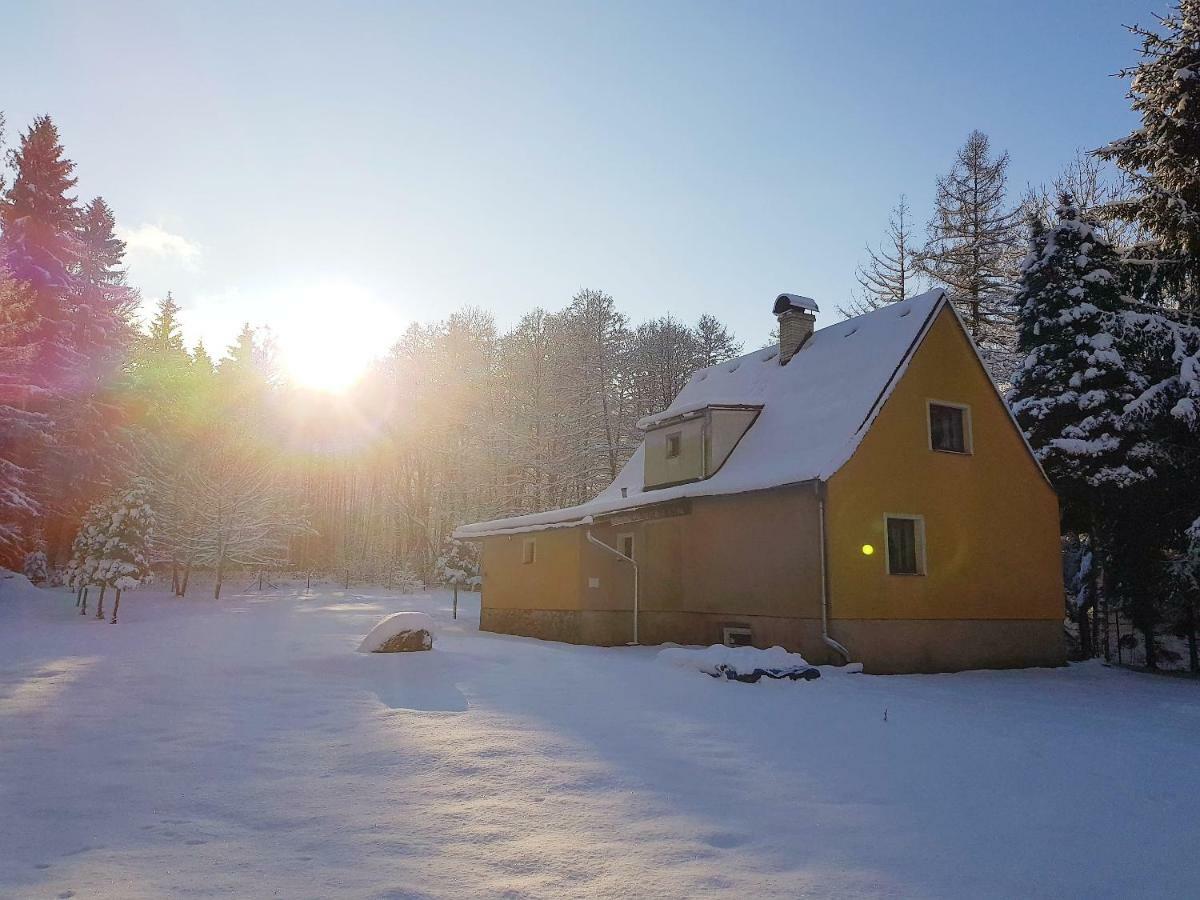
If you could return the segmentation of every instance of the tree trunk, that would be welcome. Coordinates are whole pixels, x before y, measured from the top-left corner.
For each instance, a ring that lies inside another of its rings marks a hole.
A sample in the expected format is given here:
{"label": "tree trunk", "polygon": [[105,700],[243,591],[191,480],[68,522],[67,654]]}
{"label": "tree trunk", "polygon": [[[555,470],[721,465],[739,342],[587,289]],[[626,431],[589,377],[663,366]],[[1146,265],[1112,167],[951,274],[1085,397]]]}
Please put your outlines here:
{"label": "tree trunk", "polygon": [[108,585],[102,584],[99,596],[97,602],[97,609],[96,618],[102,619],[104,615],[103,608],[103,602],[107,586]]}
{"label": "tree trunk", "polygon": [[1079,640],[1081,658],[1089,659],[1093,656],[1090,624],[1088,614],[1088,604],[1080,604],[1076,612],[1076,622]]}
{"label": "tree trunk", "polygon": [[112,616],[109,624],[117,624],[118,619],[117,618],[121,594],[121,590],[117,588],[114,602]]}
{"label": "tree trunk", "polygon": [[452,618],[457,619],[458,594],[458,586],[459,585],[455,584],[453,590],[453,607]]}
{"label": "tree trunk", "polygon": [[258,590],[260,593],[263,589],[263,573],[260,569],[258,576]]}
{"label": "tree trunk", "polygon": [[1187,630],[1187,638],[1189,657],[1189,669],[1194,674],[1200,674],[1200,648],[1198,642],[1196,611],[1196,607],[1192,604],[1188,609],[1188,615],[1186,624]]}
{"label": "tree trunk", "polygon": [[180,591],[179,566],[177,557],[174,553],[172,556],[172,591],[176,596],[180,596]]}
{"label": "tree trunk", "polygon": [[1138,630],[1142,631],[1145,647],[1145,665],[1148,670],[1157,671],[1157,659],[1154,626],[1143,626]]}
{"label": "tree trunk", "polygon": [[185,596],[188,587],[192,565],[192,561],[190,557],[185,565],[182,580],[178,596],[183,597]]}
{"label": "tree trunk", "polygon": [[85,586],[83,590],[80,611],[80,615],[86,615],[87,607],[88,592],[88,588]]}
{"label": "tree trunk", "polygon": [[218,558],[216,570],[216,580],[214,588],[214,599],[219,601],[223,580],[223,558]]}
{"label": "tree trunk", "polygon": [[79,607],[85,590],[85,588],[82,584],[77,592],[76,601],[76,606]]}

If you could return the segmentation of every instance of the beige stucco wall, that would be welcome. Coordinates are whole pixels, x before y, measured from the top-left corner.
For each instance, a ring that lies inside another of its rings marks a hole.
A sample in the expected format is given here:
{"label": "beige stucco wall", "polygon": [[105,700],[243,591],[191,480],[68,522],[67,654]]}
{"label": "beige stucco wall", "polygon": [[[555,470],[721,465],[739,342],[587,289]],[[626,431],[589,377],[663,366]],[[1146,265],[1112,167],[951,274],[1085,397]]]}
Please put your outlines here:
{"label": "beige stucco wall", "polygon": [[[704,474],[706,453],[705,438],[705,416],[699,415],[670,426],[649,431],[645,437],[644,468],[644,483],[647,487],[678,483],[701,478]],[[680,454],[669,459],[666,454],[667,435],[680,433]]]}
{"label": "beige stucco wall", "polygon": [[710,415],[706,469],[709,477],[721,468],[734,448],[744,435],[757,416],[758,410],[726,409],[712,409]]}

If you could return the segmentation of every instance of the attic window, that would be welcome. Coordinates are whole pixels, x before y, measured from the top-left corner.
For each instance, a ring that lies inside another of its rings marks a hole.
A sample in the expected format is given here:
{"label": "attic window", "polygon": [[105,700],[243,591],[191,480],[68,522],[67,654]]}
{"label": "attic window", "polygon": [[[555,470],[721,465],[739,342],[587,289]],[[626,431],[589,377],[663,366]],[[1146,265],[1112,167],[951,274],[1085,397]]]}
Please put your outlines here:
{"label": "attic window", "polygon": [[681,451],[681,432],[674,432],[666,435],[666,457],[670,459],[679,458]]}
{"label": "attic window", "polygon": [[961,404],[956,404],[939,401],[928,401],[928,415],[930,448],[936,451],[952,453],[967,454],[971,452],[971,436],[969,407]]}

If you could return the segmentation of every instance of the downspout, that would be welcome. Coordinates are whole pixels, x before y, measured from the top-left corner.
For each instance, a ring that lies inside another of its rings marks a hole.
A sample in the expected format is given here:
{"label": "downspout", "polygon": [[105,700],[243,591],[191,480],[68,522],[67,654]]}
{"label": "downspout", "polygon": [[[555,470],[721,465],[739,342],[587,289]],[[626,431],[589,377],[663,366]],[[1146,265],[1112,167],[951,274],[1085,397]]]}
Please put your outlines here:
{"label": "downspout", "polygon": [[633,593],[633,640],[630,645],[639,645],[638,626],[639,591],[638,574],[638,566],[635,560],[616,549],[594,537],[589,529],[586,533],[587,540],[632,565],[634,578]]}
{"label": "downspout", "polygon": [[845,663],[850,663],[850,654],[846,647],[829,635],[829,599],[827,563],[827,544],[825,510],[825,501],[826,487],[825,482],[818,480],[813,483],[818,499],[819,517],[821,620],[823,642],[843,657]]}

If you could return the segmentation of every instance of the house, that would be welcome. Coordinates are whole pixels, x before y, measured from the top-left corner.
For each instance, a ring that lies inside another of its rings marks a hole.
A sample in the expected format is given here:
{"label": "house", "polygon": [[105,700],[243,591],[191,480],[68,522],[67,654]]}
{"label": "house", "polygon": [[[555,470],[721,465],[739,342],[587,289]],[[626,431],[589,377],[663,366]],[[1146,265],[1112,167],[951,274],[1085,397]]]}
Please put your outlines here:
{"label": "house", "polygon": [[696,372],[668,409],[640,421],[646,438],[608,489],[584,505],[463,526],[455,536],[482,542],[482,629],[587,644],[661,643],[782,645],[817,663],[861,662],[867,672],[896,673],[1062,664],[1063,603],[1057,499],[944,292],[935,290],[814,332],[816,303],[789,293],[776,298],[780,344]]}

